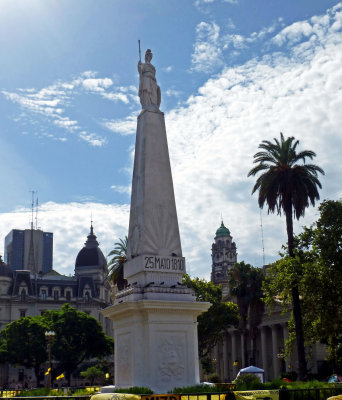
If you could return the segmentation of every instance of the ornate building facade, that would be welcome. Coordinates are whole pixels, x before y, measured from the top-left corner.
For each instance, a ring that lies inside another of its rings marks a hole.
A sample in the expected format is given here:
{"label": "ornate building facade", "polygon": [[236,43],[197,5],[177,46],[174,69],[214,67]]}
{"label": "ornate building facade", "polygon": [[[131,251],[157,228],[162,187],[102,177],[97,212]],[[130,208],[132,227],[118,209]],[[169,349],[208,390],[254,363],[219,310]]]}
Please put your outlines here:
{"label": "ornate building facade", "polygon": [[221,225],[217,230],[214,238],[215,242],[212,244],[212,264],[211,281],[216,285],[222,285],[222,293],[224,298],[228,296],[228,272],[234,265],[237,261],[237,257],[236,244],[232,240],[229,229],[225,227],[222,220]]}
{"label": "ornate building facade", "polygon": [[[84,246],[79,252],[76,258],[74,276],[61,275],[53,269],[47,273],[40,272],[34,273],[30,270],[16,270],[11,268],[0,259],[0,329],[4,328],[7,324],[21,317],[41,315],[47,310],[53,310],[60,309],[64,303],[68,303],[73,307],[94,317],[102,324],[104,332],[109,336],[113,337],[113,329],[112,322],[108,318],[104,318],[100,311],[111,304],[110,293],[110,287],[107,276],[106,260],[100,248],[91,224],[90,232]],[[14,382],[24,384],[23,380],[34,381],[33,372],[7,366],[0,366],[0,386]]]}
{"label": "ornate building facade", "polygon": [[[265,376],[268,381],[280,376],[284,372],[290,372],[297,369],[298,363],[295,348],[291,357],[285,360],[284,356],[285,342],[288,338],[288,322],[290,318],[290,313],[281,313],[281,306],[273,308],[271,315],[266,309],[253,341],[247,327],[247,340],[239,329],[230,329],[228,333],[224,335],[223,341],[217,345],[212,354],[212,360],[222,381],[229,382],[235,379],[239,370],[252,364],[265,370]],[[211,281],[217,285],[222,284],[223,298],[236,302],[229,294],[227,274],[237,261],[236,245],[232,240],[229,229],[222,223],[215,235],[215,242],[212,246],[212,264]],[[325,347],[317,342],[310,350],[308,369],[312,374],[318,373],[326,357]],[[254,352],[256,359],[251,358]],[[257,347],[253,353],[253,345]],[[247,365],[242,361],[247,359]]]}

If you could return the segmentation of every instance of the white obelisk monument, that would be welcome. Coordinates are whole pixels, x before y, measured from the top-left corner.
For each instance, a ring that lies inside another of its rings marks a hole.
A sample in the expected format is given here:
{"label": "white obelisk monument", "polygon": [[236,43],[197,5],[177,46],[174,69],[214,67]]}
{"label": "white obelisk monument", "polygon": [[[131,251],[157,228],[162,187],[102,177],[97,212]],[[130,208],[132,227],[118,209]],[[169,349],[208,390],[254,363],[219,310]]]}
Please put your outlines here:
{"label": "white obelisk monument", "polygon": [[186,272],[185,261],[182,253],[164,118],[164,114],[159,110],[161,95],[155,76],[156,71],[151,62],[152,54],[148,49],[145,55],[145,63],[138,62],[138,69],[140,77],[139,94],[142,110],[138,118],[137,127],[128,239],[127,260],[124,266],[124,276],[127,281],[127,287],[117,293],[114,304],[104,310],[102,314],[114,320],[115,363],[115,387],[147,386],[158,393],[165,393],[175,387],[189,386],[199,383],[199,370],[197,328],[197,316],[209,308],[210,303],[196,302],[193,292],[182,284],[182,276]]}

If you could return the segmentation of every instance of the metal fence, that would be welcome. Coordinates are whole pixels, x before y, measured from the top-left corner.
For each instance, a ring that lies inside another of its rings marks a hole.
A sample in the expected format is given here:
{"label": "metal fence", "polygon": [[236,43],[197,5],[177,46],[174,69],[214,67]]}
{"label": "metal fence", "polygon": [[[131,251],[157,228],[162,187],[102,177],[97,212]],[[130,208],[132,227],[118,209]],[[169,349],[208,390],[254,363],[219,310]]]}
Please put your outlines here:
{"label": "metal fence", "polygon": [[28,400],[32,399],[37,400],[83,400],[89,400],[91,396],[92,395],[85,395],[79,396],[67,395],[65,396],[31,396],[33,397],[25,396],[1,396],[0,399],[8,400],[11,397],[15,398],[15,400]]}
{"label": "metal fence", "polygon": [[[329,388],[309,389],[279,389],[279,400],[325,400],[332,396],[342,395],[342,387],[333,387]],[[236,398],[233,391],[228,391],[224,393],[197,393],[154,395],[142,395],[141,400],[235,400]],[[67,394],[64,396],[43,396],[25,397],[20,395],[23,391],[17,391],[13,390],[1,391],[0,389],[0,400],[7,400],[11,397],[15,397],[15,400],[89,400],[92,394],[75,396],[71,394]],[[259,395],[257,390],[253,390],[254,398],[261,399],[270,399],[270,397],[261,390]],[[247,391],[242,391],[240,395],[247,395]],[[271,390],[271,392],[278,392],[275,390]]]}
{"label": "metal fence", "polygon": [[342,387],[333,387],[329,388],[309,389],[297,389],[279,390],[279,400],[325,400],[330,397],[342,394]]}

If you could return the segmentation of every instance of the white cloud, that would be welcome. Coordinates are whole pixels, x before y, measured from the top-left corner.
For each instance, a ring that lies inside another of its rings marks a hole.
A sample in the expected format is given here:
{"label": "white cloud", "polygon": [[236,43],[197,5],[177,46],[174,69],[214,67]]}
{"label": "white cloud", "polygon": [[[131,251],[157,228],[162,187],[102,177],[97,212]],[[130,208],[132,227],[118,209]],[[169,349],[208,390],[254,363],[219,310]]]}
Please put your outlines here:
{"label": "white cloud", "polygon": [[121,194],[126,194],[130,195],[131,193],[131,186],[114,185],[112,185],[111,188],[112,189],[117,192]]}
{"label": "white cloud", "polygon": [[61,117],[58,119],[56,119],[52,122],[56,125],[70,130],[77,129],[78,129],[77,122],[78,121],[72,120],[71,120],[67,117]]}
{"label": "white cloud", "polygon": [[200,72],[211,72],[215,68],[223,65],[222,51],[220,45],[219,37],[220,33],[220,27],[215,23],[200,22],[197,26],[196,31],[197,38],[194,47],[194,51],[191,57],[192,65],[192,70]]}
{"label": "white cloud", "polygon": [[123,120],[117,120],[105,121],[103,122],[103,126],[112,131],[116,133],[118,133],[122,135],[130,135],[135,133],[136,129],[137,121],[137,117],[136,112],[131,115],[127,117]]}
{"label": "white cloud", "polygon": [[122,93],[116,93],[110,92],[112,93],[103,93],[102,96],[107,99],[115,102],[117,101],[121,101],[126,104],[130,103],[129,102],[129,98],[126,94]]}
{"label": "white cloud", "polygon": [[173,70],[173,66],[168,66],[162,69],[164,72],[171,72]]}
{"label": "white cloud", "polygon": [[340,11],[342,8],[342,3],[340,3],[327,11],[325,15],[314,16],[308,20],[294,22],[294,23],[284,28],[273,38],[273,42],[279,46],[283,45],[285,43],[290,45],[305,40],[310,37],[315,39],[317,38],[324,41],[327,34],[341,30],[342,24],[342,12]]}
{"label": "white cloud", "polygon": [[180,96],[182,92],[174,89],[169,89],[165,91],[166,96],[171,96],[178,97]]}
{"label": "white cloud", "polygon": [[93,133],[89,133],[85,131],[83,131],[79,133],[79,137],[83,140],[95,147],[99,147],[103,146],[106,142],[106,139],[100,136]]}
{"label": "white cloud", "polygon": [[84,88],[91,91],[100,92],[104,92],[104,90],[112,86],[113,85],[113,81],[109,78],[87,78],[82,81],[82,84]]}
{"label": "white cloud", "polygon": [[303,36],[307,37],[311,35],[313,33],[313,29],[311,25],[306,21],[302,21],[304,22],[296,22],[289,26],[285,28],[279,33],[273,39],[276,44],[281,45],[286,41],[288,41],[292,43],[297,42],[301,40]]}
{"label": "white cloud", "polygon": [[[222,34],[219,26],[214,22],[208,23],[203,21],[196,26],[196,40],[194,46],[194,51],[191,57],[192,71],[203,72],[209,73],[220,69],[224,63],[224,51],[229,50],[229,57],[231,58],[240,54],[241,50],[246,49],[254,43],[259,42],[272,34],[281,21],[277,20],[272,25],[262,28],[258,31],[253,32],[249,35],[245,36],[237,33],[228,33]],[[226,25],[224,28],[231,30],[235,28],[235,24],[229,18]]]}

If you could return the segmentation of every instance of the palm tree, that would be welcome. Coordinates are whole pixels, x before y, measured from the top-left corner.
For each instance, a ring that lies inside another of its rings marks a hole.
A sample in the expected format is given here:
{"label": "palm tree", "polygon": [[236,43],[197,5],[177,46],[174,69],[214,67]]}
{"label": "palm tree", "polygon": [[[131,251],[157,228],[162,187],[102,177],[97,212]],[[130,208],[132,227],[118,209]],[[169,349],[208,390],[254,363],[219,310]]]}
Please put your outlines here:
{"label": "palm tree", "polygon": [[108,277],[111,282],[115,285],[116,284],[119,290],[123,290],[127,285],[127,281],[124,277],[124,265],[127,260],[127,241],[128,239],[126,235],[123,241],[121,238],[120,240],[114,244],[114,249],[107,256],[113,258],[108,262],[107,266],[108,270]]}
{"label": "palm tree", "polygon": [[[324,171],[319,167],[315,165],[305,163],[308,157],[311,161],[316,155],[313,151],[305,150],[297,153],[296,148],[300,142],[293,137],[289,137],[285,140],[283,134],[280,132],[280,142],[274,137],[274,143],[264,140],[258,147],[264,151],[257,152],[254,156],[254,163],[259,164],[249,171],[248,176],[254,176],[259,173],[261,174],[256,181],[252,193],[259,191],[258,202],[261,209],[266,201],[268,208],[268,212],[274,213],[276,210],[279,216],[283,210],[286,218],[286,222],[288,243],[288,251],[290,258],[294,256],[293,214],[297,220],[305,214],[305,210],[310,204],[315,205],[315,201],[319,199],[318,188],[321,188],[321,184],[317,177],[318,172],[324,175]],[[303,380],[307,372],[305,356],[304,342],[301,311],[300,306],[298,286],[297,282],[293,282],[292,293],[292,305],[295,324],[297,348],[299,365],[299,378]]]}

